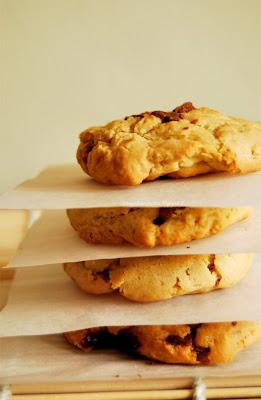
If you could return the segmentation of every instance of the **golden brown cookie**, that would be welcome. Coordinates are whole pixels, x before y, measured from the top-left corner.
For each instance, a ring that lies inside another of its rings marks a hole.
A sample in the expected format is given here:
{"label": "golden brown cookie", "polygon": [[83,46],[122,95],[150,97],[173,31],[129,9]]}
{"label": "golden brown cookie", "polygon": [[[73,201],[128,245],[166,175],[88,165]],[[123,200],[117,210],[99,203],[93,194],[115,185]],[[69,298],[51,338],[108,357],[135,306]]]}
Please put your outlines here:
{"label": "golden brown cookie", "polygon": [[64,264],[64,269],[80,288],[88,293],[95,294],[103,294],[117,291],[123,296],[131,300],[141,302],[146,302],[163,300],[182,295],[198,293],[203,293],[219,289],[233,287],[244,277],[250,266],[252,259],[251,254],[222,254],[218,255],[185,255],[130,258],[91,261],[68,263]]}
{"label": "golden brown cookie", "polygon": [[202,324],[147,326],[119,327],[109,327],[105,328],[85,329],[78,331],[65,333],[65,337],[69,342],[83,351],[88,352],[95,348],[110,347],[117,347],[127,352],[136,353],[151,359],[165,363],[198,365],[201,364],[223,364],[231,362],[239,352],[261,338],[261,323],[253,322],[228,322],[226,323],[206,323]]}
{"label": "golden brown cookie", "polygon": [[216,172],[225,171],[229,173],[244,173],[261,170],[261,123],[228,116],[217,111],[206,108],[196,108],[188,102],[170,112],[156,111],[142,113],[111,122],[104,126],[90,128],[81,133],[80,142],[77,153],[77,159],[83,170],[99,182],[124,185],[136,185],[165,176],[172,178],[181,178]]}
{"label": "golden brown cookie", "polygon": [[188,207],[170,208],[123,208],[118,208],[68,209],[67,214],[73,227],[78,233],[80,237],[89,243],[96,243],[121,244],[127,242],[139,247],[148,247],[152,248],[159,245],[167,246],[179,243],[188,242],[197,239],[201,239],[215,234],[222,231],[229,226],[248,217],[251,211],[250,207],[228,208],[192,208]]}

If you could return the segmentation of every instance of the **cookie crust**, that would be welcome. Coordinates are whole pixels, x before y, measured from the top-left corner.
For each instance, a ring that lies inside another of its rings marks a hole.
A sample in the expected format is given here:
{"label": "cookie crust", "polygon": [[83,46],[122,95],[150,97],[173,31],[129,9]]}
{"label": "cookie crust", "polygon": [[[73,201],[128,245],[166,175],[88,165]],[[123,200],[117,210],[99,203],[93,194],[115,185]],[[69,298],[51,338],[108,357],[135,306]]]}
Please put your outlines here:
{"label": "cookie crust", "polygon": [[261,123],[248,121],[243,119],[232,117],[208,108],[196,108],[188,101],[170,112],[159,111],[147,112],[113,121],[104,126],[91,127],[80,134],[80,142],[77,152],[77,160],[84,171],[99,182],[110,184],[131,185],[137,185],[145,181],[151,181],[163,176],[171,178],[185,178],[207,173],[212,173],[225,171],[232,174],[239,173],[246,173],[261,170]]}
{"label": "cookie crust", "polygon": [[141,355],[153,360],[165,363],[179,364],[204,365],[225,364],[233,361],[237,354],[244,349],[261,338],[261,323],[255,322],[229,322],[225,323],[208,323],[193,325],[173,325],[151,326],[115,327],[99,328],[105,331],[110,335],[110,341],[107,341],[106,346],[102,346],[97,338],[97,334],[88,329],[84,329],[76,332],[68,332],[64,334],[66,338],[69,342],[83,351],[88,352],[97,347],[117,347],[127,352]]}
{"label": "cookie crust", "polygon": [[67,263],[64,264],[64,270],[81,289],[87,293],[99,295],[116,291],[129,300],[140,302],[150,302],[164,300],[177,296],[199,293],[204,293],[218,289],[233,287],[242,280],[249,268],[252,260],[252,254],[240,254],[196,255],[157,256],[151,257],[141,257],[91,261]]}
{"label": "cookie crust", "polygon": [[197,239],[202,239],[222,231],[229,226],[248,217],[251,211],[250,207],[228,208],[192,208],[188,207],[170,208],[123,208],[68,209],[67,214],[72,225],[82,239],[89,243],[120,244],[129,243],[139,247],[143,247],[152,248],[159,245],[164,246],[187,242]]}

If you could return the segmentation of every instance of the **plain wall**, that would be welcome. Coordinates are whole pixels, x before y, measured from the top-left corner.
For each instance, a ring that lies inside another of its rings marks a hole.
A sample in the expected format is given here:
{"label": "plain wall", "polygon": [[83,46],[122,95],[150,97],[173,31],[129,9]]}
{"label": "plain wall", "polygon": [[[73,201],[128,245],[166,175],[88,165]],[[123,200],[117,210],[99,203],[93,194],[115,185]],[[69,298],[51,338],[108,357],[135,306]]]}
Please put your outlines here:
{"label": "plain wall", "polygon": [[261,29],[261,0],[28,0],[1,0],[1,36],[0,74],[1,78],[0,159],[1,176],[0,191],[5,190],[38,172],[40,168],[52,163],[74,162],[79,132],[90,125],[101,124],[113,119],[151,109],[169,110],[185,101],[191,100],[198,106],[208,106],[230,114],[260,121],[261,97],[261,59],[260,55]]}

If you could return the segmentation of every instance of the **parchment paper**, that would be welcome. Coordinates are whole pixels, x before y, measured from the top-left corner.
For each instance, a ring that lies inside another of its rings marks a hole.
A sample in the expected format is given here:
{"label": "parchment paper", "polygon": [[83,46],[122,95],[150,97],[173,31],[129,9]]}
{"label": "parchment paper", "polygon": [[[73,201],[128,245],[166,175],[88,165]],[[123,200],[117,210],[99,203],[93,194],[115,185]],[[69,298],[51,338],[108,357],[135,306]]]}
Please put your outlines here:
{"label": "parchment paper", "polygon": [[34,268],[26,268],[17,270],[9,295],[9,299],[7,304],[0,313],[0,336],[11,336],[34,335],[57,333],[89,327],[111,325],[134,325],[175,324],[209,322],[241,320],[261,320],[260,284],[261,278],[261,254],[255,256],[254,261],[246,276],[240,284],[233,288],[211,292],[207,294],[181,296],[165,301],[153,303],[140,303],[132,302],[115,293],[96,296],[87,294],[79,289],[64,272],[59,265]]}
{"label": "parchment paper", "polygon": [[234,362],[225,366],[189,366],[167,365],[149,362],[114,351],[97,351],[87,354],[81,353],[68,344],[62,336],[58,335],[47,336],[4,338],[0,339],[0,356],[1,360],[0,371],[0,384],[15,383],[34,383],[91,381],[108,380],[114,381],[122,379],[146,379],[172,378],[200,376],[216,377],[221,376],[261,375],[261,342],[255,344],[240,353]]}
{"label": "parchment paper", "polygon": [[88,244],[79,238],[77,234],[71,226],[67,217],[63,210],[51,210],[44,212],[41,218],[34,224],[18,251],[14,259],[10,261],[10,266],[17,267],[52,264],[65,262],[86,260],[120,258],[121,257],[133,257],[149,255],[192,254],[242,252],[259,252],[261,248],[261,208],[254,210],[253,214],[246,220],[235,224],[227,229],[223,232],[208,238],[172,246],[156,247],[153,249],[141,249],[131,245],[98,245]]}
{"label": "parchment paper", "polygon": [[15,189],[4,194],[0,199],[0,208],[29,209],[54,209],[77,208],[109,207],[120,206],[142,207],[175,206],[228,207],[243,206],[261,206],[261,173],[233,176],[223,173],[177,180],[161,180],[150,182],[134,187],[99,184],[82,172],[81,168],[76,164],[68,165],[52,166],[42,171],[39,176],[22,184]]}

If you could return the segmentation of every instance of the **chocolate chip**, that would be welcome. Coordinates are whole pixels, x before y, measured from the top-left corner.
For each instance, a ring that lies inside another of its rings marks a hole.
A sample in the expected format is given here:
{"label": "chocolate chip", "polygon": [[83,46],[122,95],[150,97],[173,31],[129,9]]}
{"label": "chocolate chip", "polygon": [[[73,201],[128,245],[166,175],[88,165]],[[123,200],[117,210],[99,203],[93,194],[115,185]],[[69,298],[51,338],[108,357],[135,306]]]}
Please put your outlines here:
{"label": "chocolate chip", "polygon": [[110,334],[107,329],[108,328],[101,328],[97,330],[94,329],[93,332],[90,328],[90,331],[85,337],[82,342],[83,347],[88,348],[92,348],[97,349],[104,348],[113,347],[114,341],[114,335]]}
{"label": "chocolate chip", "polygon": [[[183,113],[187,113],[195,109],[195,108],[191,102],[187,102],[177,107],[176,108],[169,112],[162,111],[158,110],[150,112],[145,112],[140,114],[134,115],[131,116],[134,117],[138,117],[142,118],[146,115],[152,115],[158,117],[156,118],[160,118],[162,123],[167,123],[173,121],[178,121],[183,118]],[[126,120],[130,117],[125,117],[125,121]]]}
{"label": "chocolate chip", "polygon": [[159,226],[166,222],[164,218],[160,216],[156,217],[153,221],[153,224]]}
{"label": "chocolate chip", "polygon": [[215,256],[210,256],[210,260],[208,266],[207,266],[209,270],[211,273],[215,272]]}
{"label": "chocolate chip", "polygon": [[168,175],[162,175],[164,176],[160,176],[156,179],[159,180],[166,180],[170,179]]}
{"label": "chocolate chip", "polygon": [[174,111],[169,112],[159,111],[154,111],[150,113],[150,114],[157,117],[158,118],[160,118],[162,123],[165,123],[173,121],[178,121],[180,118],[181,120],[181,115],[177,113]]}
{"label": "chocolate chip", "polygon": [[171,119],[171,116],[164,116],[162,119],[162,123],[166,123],[171,121],[174,119]]}
{"label": "chocolate chip", "polygon": [[95,145],[94,142],[94,140],[93,139],[89,139],[89,140],[86,144],[85,142],[84,149],[84,156],[87,162],[87,160],[88,153],[90,153]]}
{"label": "chocolate chip", "polygon": [[92,334],[88,334],[83,340],[83,346],[87,348],[90,347],[95,347],[95,346],[97,343],[98,339],[97,339],[96,335]]}
{"label": "chocolate chip", "polygon": [[96,272],[96,274],[100,276],[103,280],[108,281],[110,280],[109,269],[108,268],[101,271]]}
{"label": "chocolate chip", "polygon": [[210,348],[208,346],[207,348],[200,346],[195,346],[195,348],[194,348],[196,352],[197,357],[197,361],[201,362],[202,363],[207,363],[208,361],[208,356],[210,352]]}
{"label": "chocolate chip", "polygon": [[170,335],[166,338],[166,342],[172,345],[178,345],[185,346],[191,343],[191,336],[192,335],[188,334],[184,337],[183,337],[176,335]]}
{"label": "chocolate chip", "polygon": [[137,336],[136,336],[127,329],[124,329],[120,331],[117,336],[117,342],[116,340],[117,345],[119,348],[131,353],[136,351],[140,346]]}
{"label": "chocolate chip", "polygon": [[159,211],[159,215],[153,220],[153,224],[154,224],[159,226],[166,222],[168,219],[176,217],[181,215],[185,207],[171,207],[169,208],[161,208]]}
{"label": "chocolate chip", "polygon": [[211,273],[211,274],[215,274],[216,278],[215,286],[217,287],[222,278],[221,274],[220,273],[216,267],[215,262],[215,255],[211,255],[209,259],[209,263],[207,267]]}
{"label": "chocolate chip", "polygon": [[197,329],[199,328],[200,324],[192,324],[194,325],[190,325],[190,334],[192,338],[193,344],[195,341],[197,333]]}
{"label": "chocolate chip", "polygon": [[184,337],[183,338],[177,335],[169,335],[166,340],[169,344],[173,345],[186,346],[192,346],[192,350],[196,353],[197,362],[198,361],[202,363],[207,363],[208,361],[208,356],[210,352],[210,348],[197,345],[196,343],[197,329],[199,328],[200,324],[196,324],[194,325],[190,325],[190,333],[188,334]]}
{"label": "chocolate chip", "polygon": [[192,340],[193,348],[196,353],[197,361],[198,361],[202,363],[207,363],[208,361],[208,356],[210,352],[210,348],[208,347],[204,347],[196,344],[196,341],[197,331],[201,324],[195,324],[190,326],[190,333]]}
{"label": "chocolate chip", "polygon": [[196,109],[193,105],[192,102],[186,102],[184,103],[180,106],[176,107],[173,111],[173,112],[180,113],[186,113]]}

